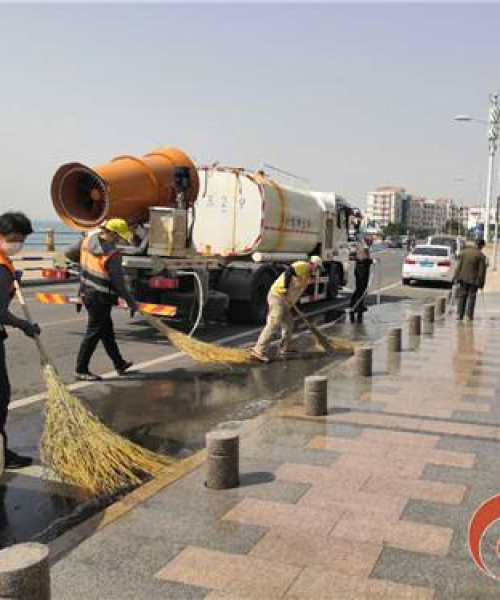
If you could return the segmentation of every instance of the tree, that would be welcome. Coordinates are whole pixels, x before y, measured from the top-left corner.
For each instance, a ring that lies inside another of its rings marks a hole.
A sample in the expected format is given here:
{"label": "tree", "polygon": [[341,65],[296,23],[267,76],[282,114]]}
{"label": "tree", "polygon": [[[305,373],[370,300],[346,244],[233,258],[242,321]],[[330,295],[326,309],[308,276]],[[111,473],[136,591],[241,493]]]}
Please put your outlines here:
{"label": "tree", "polygon": [[406,229],[403,225],[394,223],[389,223],[384,229],[383,227],[383,232],[384,238],[396,236],[398,236],[405,233]]}
{"label": "tree", "polygon": [[452,235],[459,235],[462,228],[460,222],[454,219],[449,219],[446,223],[443,229],[444,233]]}

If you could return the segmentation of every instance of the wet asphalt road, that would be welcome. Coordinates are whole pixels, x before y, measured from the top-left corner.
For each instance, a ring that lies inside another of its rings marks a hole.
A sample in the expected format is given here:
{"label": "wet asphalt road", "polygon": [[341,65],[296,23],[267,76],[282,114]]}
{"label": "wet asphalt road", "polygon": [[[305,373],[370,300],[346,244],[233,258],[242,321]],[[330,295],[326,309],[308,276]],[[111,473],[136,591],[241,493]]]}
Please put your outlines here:
{"label": "wet asphalt road", "polygon": [[[126,311],[115,310],[115,320],[118,340],[125,357],[144,367],[125,379],[112,375],[103,382],[90,385],[78,384],[73,389],[108,426],[124,435],[154,450],[177,456],[185,456],[202,447],[205,432],[223,422],[248,419],[262,411],[280,396],[300,386],[304,377],[333,359],[311,353],[308,358],[235,369],[198,365],[172,348],[140,318],[130,320]],[[0,546],[42,535],[41,540],[53,537],[54,522],[61,520],[62,529],[69,514],[81,506],[78,490],[57,486],[40,478],[40,468],[35,466],[23,472],[5,474],[0,486]],[[38,397],[43,391],[37,354],[33,343],[15,330],[8,341],[9,364],[14,395],[7,425],[13,447],[38,457],[37,445],[41,434],[44,402]],[[340,323],[333,328],[335,334],[373,340],[383,335],[389,321],[400,319],[401,301],[430,299],[442,293],[442,289],[400,286],[402,251],[388,250],[378,255],[380,271],[374,273],[371,290],[382,289],[382,308],[369,314],[363,328]],[[85,313],[77,315],[73,306],[46,306],[35,303],[33,289],[27,294],[34,317],[42,326],[44,344],[65,380],[71,383],[75,356],[85,325]],[[251,344],[260,328],[208,323],[196,336],[203,339],[238,345]],[[314,305],[309,311],[322,314],[319,319],[338,319],[350,294],[344,293],[333,302]],[[97,373],[108,373],[111,367],[106,356],[99,349],[92,366]]]}

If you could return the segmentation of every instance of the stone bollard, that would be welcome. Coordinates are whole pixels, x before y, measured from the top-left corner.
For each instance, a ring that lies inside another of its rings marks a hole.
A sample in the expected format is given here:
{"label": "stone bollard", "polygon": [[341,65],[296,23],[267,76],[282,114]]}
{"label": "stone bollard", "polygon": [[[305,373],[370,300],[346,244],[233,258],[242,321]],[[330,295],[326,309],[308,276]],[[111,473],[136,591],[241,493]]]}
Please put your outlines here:
{"label": "stone bollard", "polygon": [[305,414],[311,416],[322,416],[327,414],[327,394],[328,380],[326,376],[309,376],[304,379],[304,400]]}
{"label": "stone bollard", "polygon": [[447,302],[446,296],[442,296],[437,299],[436,306],[436,312],[438,317],[444,316],[446,312]]}
{"label": "stone bollard", "polygon": [[435,313],[435,308],[433,304],[429,304],[424,306],[423,330],[423,333],[427,335],[431,335],[434,329]]}
{"label": "stone bollard", "polygon": [[387,342],[388,352],[401,352],[402,346],[402,330],[399,326],[394,328],[389,329],[388,333]]}
{"label": "stone bollard", "polygon": [[29,542],[14,545],[0,551],[0,598],[7,598],[13,600],[50,600],[50,575],[48,558],[49,554],[49,548],[42,544]]}
{"label": "stone bollard", "polygon": [[410,315],[409,320],[409,334],[414,336],[418,336],[421,335],[421,316],[419,315]]}
{"label": "stone bollard", "polygon": [[372,376],[372,361],[373,353],[372,348],[365,347],[363,348],[357,348],[355,352],[356,374],[360,376]]}
{"label": "stone bollard", "polygon": [[53,230],[48,230],[46,234],[46,250],[51,252],[55,251],[55,247],[54,232]]}
{"label": "stone bollard", "polygon": [[207,460],[206,487],[213,489],[227,489],[239,486],[239,435],[229,430],[218,430],[206,433]]}
{"label": "stone bollard", "polygon": [[427,320],[433,323],[435,320],[435,308],[434,304],[428,304],[424,306],[424,320]]}

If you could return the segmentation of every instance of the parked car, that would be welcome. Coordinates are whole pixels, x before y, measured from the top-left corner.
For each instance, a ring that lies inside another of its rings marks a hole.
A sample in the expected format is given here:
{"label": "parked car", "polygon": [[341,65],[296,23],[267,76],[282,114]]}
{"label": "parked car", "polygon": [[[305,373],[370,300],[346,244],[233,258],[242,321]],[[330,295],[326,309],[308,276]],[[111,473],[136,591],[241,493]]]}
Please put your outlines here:
{"label": "parked car", "polygon": [[402,281],[404,285],[408,285],[413,281],[439,281],[447,284],[451,286],[453,281],[457,261],[450,246],[444,245],[432,245],[429,244],[416,246],[406,257],[403,264],[402,273]]}
{"label": "parked car", "polygon": [[388,248],[402,248],[403,246],[402,239],[399,237],[390,237],[387,242]]}
{"label": "parked car", "polygon": [[465,247],[465,239],[459,236],[447,235],[441,234],[443,235],[434,235],[428,237],[427,244],[434,245],[440,245],[449,246],[452,250],[455,257],[459,257],[461,253]]}

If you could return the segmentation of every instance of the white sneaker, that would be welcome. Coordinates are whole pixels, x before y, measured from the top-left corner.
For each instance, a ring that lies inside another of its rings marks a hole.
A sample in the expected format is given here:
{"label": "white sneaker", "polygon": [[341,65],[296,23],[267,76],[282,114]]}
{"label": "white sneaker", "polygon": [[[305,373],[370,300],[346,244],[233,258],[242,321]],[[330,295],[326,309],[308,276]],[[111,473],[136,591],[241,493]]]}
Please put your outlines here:
{"label": "white sneaker", "polygon": [[251,357],[261,362],[265,363],[269,363],[270,361],[269,357],[268,357],[264,354],[255,350],[256,349],[252,349],[250,352]]}

